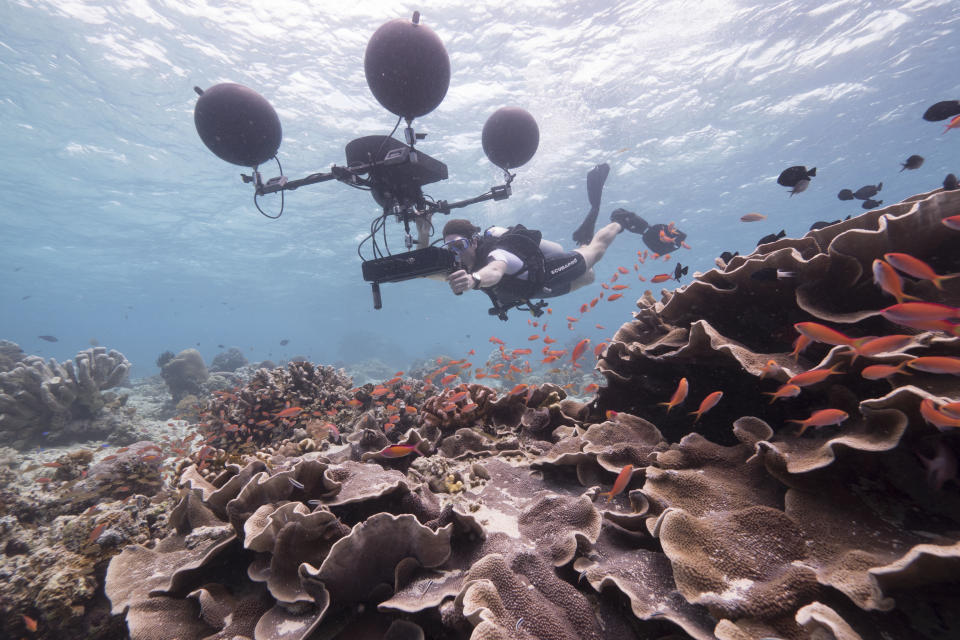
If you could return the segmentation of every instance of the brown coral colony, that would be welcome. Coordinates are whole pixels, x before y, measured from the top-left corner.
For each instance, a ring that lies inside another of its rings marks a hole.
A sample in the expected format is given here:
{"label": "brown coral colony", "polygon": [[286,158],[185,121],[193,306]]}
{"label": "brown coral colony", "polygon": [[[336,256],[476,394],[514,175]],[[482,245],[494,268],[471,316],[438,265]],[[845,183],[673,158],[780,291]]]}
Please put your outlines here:
{"label": "brown coral colony", "polygon": [[[215,394],[200,413],[197,441],[177,471],[181,493],[166,537],[152,546],[130,546],[112,560],[105,584],[115,614],[125,615],[132,637],[210,637],[304,638],[367,628],[414,637],[565,638],[639,637],[667,631],[696,638],[833,637],[943,637],[939,630],[960,628],[945,608],[933,623],[914,605],[954,582],[960,563],[960,506],[955,475],[960,409],[956,378],[960,356],[960,281],[924,279],[904,271],[903,292],[919,300],[890,303],[893,293],[874,282],[871,262],[893,252],[936,263],[944,276],[960,271],[960,254],[946,251],[941,221],[960,210],[957,192],[936,192],[809,233],[799,240],[783,238],[656,299],[647,291],[636,312],[596,357],[607,383],[590,403],[573,400],[560,385],[523,383],[500,389],[466,381],[468,362],[441,358],[434,370],[356,387],[336,370],[299,362],[275,370],[260,369],[245,386]],[[794,286],[768,296],[751,273],[771,266],[797,273]],[[746,297],[769,310],[733,319],[722,312]],[[224,568],[246,565],[243,581]],[[501,343],[494,358],[510,353]],[[909,635],[926,624],[927,635]]]}
{"label": "brown coral colony", "polygon": [[[643,294],[632,319],[592,353],[606,386],[587,384],[582,368],[590,353],[582,339],[561,363],[542,324],[545,361],[535,369],[528,348],[513,349],[494,337],[489,357],[438,358],[380,381],[356,386],[344,371],[300,361],[238,373],[209,371],[193,349],[163,358],[170,433],[154,442],[137,438],[105,455],[82,448],[30,467],[37,506],[3,493],[10,516],[0,520],[7,561],[25,569],[35,545],[24,523],[48,523],[58,531],[58,552],[36,554],[38,585],[79,574],[72,603],[94,602],[100,566],[111,612],[98,633],[123,625],[133,639],[192,638],[418,637],[423,638],[583,638],[681,636],[697,638],[946,637],[960,628],[955,606],[960,550],[960,495],[956,476],[960,426],[960,266],[959,231],[943,225],[960,211],[960,192],[939,191],[810,232],[801,239],[780,238],[703,275],[679,290]],[[7,444],[27,449],[47,424],[59,439],[130,409],[106,390],[124,382],[130,365],[120,353],[96,347],[63,364],[30,356],[3,342],[0,433]],[[16,604],[39,630],[84,617],[84,605],[51,601],[39,585]],[[751,275],[769,268],[796,274],[775,289]],[[727,311],[746,304],[755,312],[737,317]]]}

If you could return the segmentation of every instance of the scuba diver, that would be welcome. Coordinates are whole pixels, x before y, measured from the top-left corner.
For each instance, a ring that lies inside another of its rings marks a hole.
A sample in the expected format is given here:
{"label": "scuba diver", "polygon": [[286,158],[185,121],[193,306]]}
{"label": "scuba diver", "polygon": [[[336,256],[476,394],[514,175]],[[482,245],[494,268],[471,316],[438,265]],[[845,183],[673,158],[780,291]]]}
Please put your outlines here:
{"label": "scuba diver", "polygon": [[519,223],[509,228],[492,227],[483,232],[468,220],[456,219],[448,221],[443,230],[443,246],[457,256],[462,267],[447,276],[446,280],[456,295],[470,289],[483,290],[494,303],[490,313],[506,320],[506,310],[512,307],[531,311],[535,317],[540,315],[547,302],[532,303],[532,298],[549,298],[563,295],[595,281],[593,266],[602,258],[616,236],[624,230],[643,235],[645,243],[657,253],[667,253],[680,247],[687,235],[674,229],[671,243],[661,232],[667,229],[666,225],[650,225],[634,213],[623,209],[617,209],[611,213],[611,222],[595,233],[594,228],[599,210],[602,188],[609,171],[607,163],[592,168],[587,177],[588,198],[592,206],[586,218],[573,235],[579,246],[572,251],[566,251],[558,243],[543,239],[540,231],[527,229]]}

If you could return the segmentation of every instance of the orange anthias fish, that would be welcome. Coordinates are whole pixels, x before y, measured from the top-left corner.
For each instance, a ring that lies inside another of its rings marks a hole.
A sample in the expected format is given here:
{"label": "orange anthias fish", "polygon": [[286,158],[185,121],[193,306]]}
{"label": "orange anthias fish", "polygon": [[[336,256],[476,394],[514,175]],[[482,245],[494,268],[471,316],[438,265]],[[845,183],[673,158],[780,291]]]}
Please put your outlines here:
{"label": "orange anthias fish", "polygon": [[960,128],[960,115],[957,115],[946,125],[944,130],[941,135],[945,134],[948,130],[955,128]]}
{"label": "orange anthias fish", "polygon": [[915,278],[926,280],[930,280],[937,288],[942,290],[942,281],[960,276],[960,274],[953,274],[939,275],[926,263],[908,254],[902,253],[886,253],[883,258],[896,269]]}
{"label": "orange anthias fish", "polygon": [[696,415],[694,422],[695,423],[699,420],[702,415],[714,407],[719,402],[723,395],[723,391],[714,391],[703,399],[697,411],[693,412],[690,412],[690,415]]}
{"label": "orange anthias fish", "polygon": [[683,403],[687,395],[689,388],[688,380],[684,377],[679,381],[678,385],[669,402],[657,403],[667,407],[667,414],[675,406]]}
{"label": "orange anthias fish", "polygon": [[489,340],[492,343],[502,345],[506,344],[503,341],[498,338],[494,337],[490,337]]}
{"label": "orange anthias fish", "polygon": [[598,390],[600,386],[596,383],[591,383],[584,387],[583,392],[588,393],[592,393]]}
{"label": "orange anthias fish", "polygon": [[414,445],[401,445],[391,445],[384,448],[377,453],[381,456],[388,458],[398,458],[406,456],[412,453],[423,455]]}
{"label": "orange anthias fish", "polygon": [[960,428],[960,418],[955,418],[939,409],[930,398],[925,398],[921,403],[920,408],[920,412],[922,416],[927,422],[941,430]]}
{"label": "orange anthias fish", "polygon": [[618,291],[628,289],[629,287],[628,285],[624,285],[620,284],[622,285],[614,285],[611,289]]}
{"label": "orange anthias fish", "polygon": [[869,358],[873,357],[881,353],[894,352],[903,349],[912,343],[914,340],[913,336],[904,334],[897,334],[880,337],[855,340],[854,346],[855,356],[861,356]]}
{"label": "orange anthias fish", "polygon": [[752,212],[741,216],[740,221],[745,222],[749,222],[760,221],[765,220],[768,216],[758,213]]}
{"label": "orange anthias fish", "polygon": [[835,370],[839,367],[838,363],[827,369],[815,369],[800,373],[788,379],[787,384],[792,384],[801,387],[812,385],[821,382],[831,375],[843,374],[843,372]]}
{"label": "orange anthias fish", "polygon": [[21,614],[21,617],[28,631],[32,633],[37,632],[38,624],[36,620],[24,614]]}
{"label": "orange anthias fish", "polygon": [[912,359],[906,363],[910,368],[930,373],[960,375],[960,358],[941,356],[926,356]]}
{"label": "orange anthias fish", "polygon": [[780,387],[774,392],[764,392],[764,394],[772,396],[770,403],[771,404],[779,399],[795,397],[801,393],[801,388],[794,384],[785,384]]}
{"label": "orange anthias fish", "polygon": [[629,272],[630,271],[626,268],[622,266],[618,266],[618,271],[622,274],[628,274]]}
{"label": "orange anthias fish", "polygon": [[908,371],[902,370],[910,360],[906,360],[897,365],[880,364],[867,366],[861,372],[861,376],[866,379],[875,380],[884,379],[896,374],[911,375]]}
{"label": "orange anthias fish", "polygon": [[907,302],[893,305],[882,310],[881,313],[887,320],[907,326],[914,326],[918,323],[937,321],[960,317],[960,309],[941,304],[925,302]]}
{"label": "orange anthias fish", "polygon": [[849,416],[846,412],[836,409],[824,409],[815,412],[808,418],[804,420],[798,420],[792,419],[787,421],[802,425],[797,435],[802,435],[807,428],[811,426],[817,427],[821,426],[836,425],[845,421]]}
{"label": "orange anthias fish", "polygon": [[576,362],[577,360],[582,354],[590,342],[589,338],[585,338],[578,342],[574,349],[572,353],[572,362]]}
{"label": "orange anthias fish", "polygon": [[796,339],[793,344],[794,348],[790,355],[797,361],[799,354],[803,352],[813,341],[805,335],[801,334]]}
{"label": "orange anthias fish", "polygon": [[283,418],[295,416],[304,410],[300,407],[291,407],[281,411],[274,416],[277,418]]}
{"label": "orange anthias fish", "polygon": [[875,259],[872,264],[874,283],[878,285],[884,292],[894,297],[898,303],[902,303],[905,299],[918,300],[921,299],[904,293],[902,288],[903,282],[892,266],[883,260]]}
{"label": "orange anthias fish", "polygon": [[658,274],[654,276],[649,280],[653,283],[659,283],[664,282],[672,278],[672,274]]}
{"label": "orange anthias fish", "polygon": [[813,322],[802,322],[794,324],[794,327],[798,332],[812,340],[826,344],[835,345],[849,346],[853,343],[854,339],[842,333],[824,325]]}
{"label": "orange anthias fish", "polygon": [[440,379],[440,384],[445,386],[457,378],[459,376],[456,374],[450,374]]}
{"label": "orange anthias fish", "polygon": [[618,294],[613,294],[609,296],[608,296],[607,300],[610,301],[614,301],[623,297],[623,294],[622,294],[616,293]]}
{"label": "orange anthias fish", "polygon": [[941,220],[941,223],[951,229],[958,231],[960,231],[960,214],[956,215],[950,216]]}
{"label": "orange anthias fish", "polygon": [[607,495],[607,502],[611,501],[612,497],[622,492],[628,484],[632,474],[633,467],[630,463],[621,469],[616,479],[612,488],[609,492],[602,492],[597,495]]}
{"label": "orange anthias fish", "polygon": [[762,379],[774,374],[779,371],[780,368],[778,364],[775,360],[771,359],[766,363],[761,370],[759,378]]}

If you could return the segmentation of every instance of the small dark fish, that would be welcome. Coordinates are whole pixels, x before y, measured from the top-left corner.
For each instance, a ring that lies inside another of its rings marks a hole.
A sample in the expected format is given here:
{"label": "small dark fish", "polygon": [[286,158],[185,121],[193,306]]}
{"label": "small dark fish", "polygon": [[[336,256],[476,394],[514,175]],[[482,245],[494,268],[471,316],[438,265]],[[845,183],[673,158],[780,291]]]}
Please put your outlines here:
{"label": "small dark fish", "polygon": [[943,184],[943,188],[946,190],[956,190],[960,184],[958,184],[958,179],[956,175],[950,172],[945,178]]}
{"label": "small dark fish", "polygon": [[681,276],[688,274],[688,267],[681,267],[681,264],[678,262],[676,265],[674,272],[674,279],[680,282]]}
{"label": "small dark fish", "polygon": [[795,194],[800,193],[806,190],[810,183],[810,179],[800,179],[789,192],[791,197]]}
{"label": "small dark fish", "polygon": [[50,342],[58,342],[58,338],[54,336],[50,335],[41,335],[37,338]]}
{"label": "small dark fish", "polygon": [[956,115],[960,114],[960,100],[949,100],[939,102],[929,107],[923,115],[923,119],[932,122],[941,121]]}
{"label": "small dark fish", "polygon": [[818,221],[812,224],[809,230],[815,230],[823,228],[841,222],[839,219],[834,221],[829,222],[825,221]]}
{"label": "small dark fish", "polygon": [[860,188],[853,194],[856,199],[866,200],[871,198],[875,195],[882,189],[883,183],[881,182],[876,185],[867,185]]}
{"label": "small dark fish", "polygon": [[808,180],[816,175],[816,167],[809,170],[804,166],[799,165],[790,167],[781,172],[777,180],[779,185],[789,187],[794,187],[800,180]]}
{"label": "small dark fish", "polygon": [[222,344],[217,344],[218,348],[224,348],[226,347]]}
{"label": "small dark fish", "polygon": [[782,279],[794,277],[794,272],[788,272],[771,267],[767,268],[761,269],[750,274],[751,278],[758,281],[776,281]]}
{"label": "small dark fish", "polygon": [[779,239],[785,237],[785,230],[782,229],[781,231],[775,234],[769,234],[765,236],[758,241],[757,246],[774,242]]}
{"label": "small dark fish", "polygon": [[26,300],[31,298],[33,296],[31,295],[27,295],[22,297],[22,300]]}
{"label": "small dark fish", "polygon": [[279,344],[282,346],[286,346],[289,342],[289,339],[282,339]]}
{"label": "small dark fish", "polygon": [[866,199],[862,204],[862,208],[867,209],[872,209],[877,207],[883,204],[883,201],[881,200],[878,201],[870,199]]}
{"label": "small dark fish", "polygon": [[849,189],[843,189],[837,194],[838,200],[846,201],[854,199],[854,193]]}
{"label": "small dark fish", "polygon": [[94,347],[99,346],[100,343],[99,342],[96,338],[92,338],[89,340],[89,344]]}
{"label": "small dark fish", "polygon": [[729,251],[725,251],[720,254],[720,257],[724,262],[729,263],[732,258],[740,254],[738,252],[730,253]]}
{"label": "small dark fish", "polygon": [[907,158],[906,162],[902,163],[902,167],[901,172],[904,170],[914,170],[923,165],[924,159],[922,156],[916,155],[912,155]]}
{"label": "small dark fish", "polygon": [[21,270],[23,268],[18,266],[13,269],[14,272],[17,272]]}

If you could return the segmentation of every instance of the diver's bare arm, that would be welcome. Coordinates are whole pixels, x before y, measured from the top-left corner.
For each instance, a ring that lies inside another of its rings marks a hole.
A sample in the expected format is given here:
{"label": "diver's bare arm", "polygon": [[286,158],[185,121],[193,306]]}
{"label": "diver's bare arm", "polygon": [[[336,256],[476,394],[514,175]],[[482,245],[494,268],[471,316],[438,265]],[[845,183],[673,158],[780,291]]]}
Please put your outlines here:
{"label": "diver's bare arm", "polygon": [[474,272],[470,273],[462,269],[452,273],[447,277],[447,281],[454,293],[458,294],[470,289],[476,288],[473,276],[480,278],[480,287],[491,287],[496,285],[500,281],[504,274],[507,266],[504,261],[495,260]]}
{"label": "diver's bare arm", "polygon": [[507,263],[500,260],[494,260],[483,267],[473,272],[480,280],[480,288],[488,288],[497,285],[504,275],[507,267]]}

